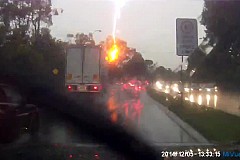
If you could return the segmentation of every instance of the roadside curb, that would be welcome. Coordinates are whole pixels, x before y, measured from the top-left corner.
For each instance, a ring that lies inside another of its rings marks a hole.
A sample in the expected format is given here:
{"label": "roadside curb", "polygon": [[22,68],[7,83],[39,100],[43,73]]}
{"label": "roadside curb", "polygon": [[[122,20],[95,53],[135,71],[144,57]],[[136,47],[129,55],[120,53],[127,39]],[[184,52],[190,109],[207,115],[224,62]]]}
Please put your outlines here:
{"label": "roadside curb", "polygon": [[182,129],[192,138],[196,141],[200,143],[210,143],[207,139],[198,132],[188,124],[181,119],[174,113],[168,109],[169,108],[165,106],[155,100],[149,95],[147,94],[150,99],[153,100],[153,101],[159,108],[160,109],[172,120]]}

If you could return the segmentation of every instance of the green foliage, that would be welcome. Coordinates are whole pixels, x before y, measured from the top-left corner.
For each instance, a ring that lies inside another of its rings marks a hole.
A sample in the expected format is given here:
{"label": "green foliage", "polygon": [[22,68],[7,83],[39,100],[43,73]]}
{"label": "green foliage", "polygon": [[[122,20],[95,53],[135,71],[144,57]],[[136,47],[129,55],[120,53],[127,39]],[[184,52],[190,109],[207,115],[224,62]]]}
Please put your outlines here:
{"label": "green foliage", "polygon": [[206,55],[200,48],[196,48],[198,49],[195,49],[193,53],[188,57],[188,69],[187,67],[188,72],[189,72],[194,69],[199,67],[202,63],[204,60],[206,56]]}
{"label": "green foliage", "polygon": [[205,0],[205,3],[204,8],[202,14],[202,18],[201,23],[206,26],[207,30],[207,36],[210,40],[210,44],[220,44],[218,43],[225,44],[220,48],[222,49],[226,49],[228,50],[230,46],[228,45],[232,45],[235,43],[239,43],[239,36],[240,30],[239,28],[240,24],[239,20],[240,16],[239,5],[240,7],[240,1],[236,0],[228,0],[224,1],[214,0],[208,1],[210,0]]}
{"label": "green foliage", "polygon": [[53,24],[52,23],[51,6],[51,0],[20,0],[22,1],[14,0],[4,0],[6,1],[1,1],[0,6],[1,10],[0,11],[0,21],[3,22],[10,37],[17,34],[22,38],[25,38],[33,36],[35,41],[41,33],[41,23],[45,23],[49,25]]}
{"label": "green foliage", "polygon": [[180,72],[178,73],[173,72],[169,67],[168,69],[162,66],[158,66],[160,67],[157,67],[155,71],[153,73],[155,79],[159,79],[167,81],[175,81],[180,80]]}
{"label": "green foliage", "polygon": [[150,67],[152,64],[153,66],[153,61],[151,60],[145,60],[145,64]]}
{"label": "green foliage", "polygon": [[75,43],[79,45],[83,45],[87,44],[90,45],[88,44],[93,45],[95,45],[95,41],[93,39],[93,35],[92,34],[88,35],[87,35],[83,33],[79,34],[78,32],[75,36]]}
{"label": "green foliage", "polygon": [[[58,87],[63,84],[64,80],[64,47],[66,44],[60,41],[53,39],[48,28],[45,28],[41,26],[44,23],[49,23],[51,20],[51,14],[50,16],[51,8],[51,2],[47,0],[23,0],[19,1],[15,0],[14,1],[7,0],[1,1],[0,5],[1,9],[0,14],[0,19],[3,23],[0,27],[0,77],[14,77],[17,79],[21,79],[21,77],[27,78],[30,82],[33,81],[46,85],[54,86]],[[55,68],[59,70],[59,74],[54,76],[52,72]]]}
{"label": "green foliage", "polygon": [[123,71],[125,74],[126,75],[134,77],[137,76],[146,76],[147,69],[143,58],[141,54],[139,53],[134,53],[133,57],[127,62],[124,64],[123,65]]}
{"label": "green foliage", "polygon": [[203,9],[201,22],[206,28],[206,39],[209,45],[213,47],[212,51],[206,56],[198,51],[196,50],[192,56],[189,59],[190,64],[189,69],[196,67],[197,69],[193,77],[199,80],[206,80],[215,81],[223,85],[229,83],[236,89],[235,85],[238,85],[240,80],[236,74],[240,65],[240,12],[239,8],[240,4],[240,1],[236,0],[228,0],[224,1],[212,0],[205,0],[205,4]]}

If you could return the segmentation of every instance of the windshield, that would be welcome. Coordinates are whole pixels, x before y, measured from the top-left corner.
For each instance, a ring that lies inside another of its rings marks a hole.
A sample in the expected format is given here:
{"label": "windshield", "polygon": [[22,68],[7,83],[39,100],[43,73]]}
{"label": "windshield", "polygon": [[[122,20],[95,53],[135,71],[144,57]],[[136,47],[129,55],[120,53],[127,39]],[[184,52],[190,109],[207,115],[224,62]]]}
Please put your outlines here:
{"label": "windshield", "polygon": [[[10,100],[4,106],[0,105],[0,110],[3,115],[0,124],[1,139],[8,139],[7,145],[30,143],[36,144],[40,142],[51,144],[60,143],[65,145],[74,144],[105,144],[95,139],[95,135],[89,134],[93,128],[106,121],[106,129],[116,125],[147,144],[155,146],[174,145],[183,146],[187,144],[191,147],[213,145],[220,146],[224,144],[233,145],[240,144],[240,87],[239,30],[240,1],[194,0],[133,0],[104,0],[98,1],[80,0],[5,0],[0,2],[0,81],[5,85],[10,85],[24,92],[27,100],[14,89],[6,93]],[[5,108],[13,103],[18,103],[16,111],[9,113]],[[35,141],[31,139],[32,135],[38,135]],[[104,118],[95,119],[93,114]],[[63,98],[54,98],[53,93]],[[93,122],[95,125],[89,125],[88,121]],[[70,102],[76,103],[75,108]],[[9,122],[9,117],[14,119]],[[6,126],[14,126],[12,129]]]}

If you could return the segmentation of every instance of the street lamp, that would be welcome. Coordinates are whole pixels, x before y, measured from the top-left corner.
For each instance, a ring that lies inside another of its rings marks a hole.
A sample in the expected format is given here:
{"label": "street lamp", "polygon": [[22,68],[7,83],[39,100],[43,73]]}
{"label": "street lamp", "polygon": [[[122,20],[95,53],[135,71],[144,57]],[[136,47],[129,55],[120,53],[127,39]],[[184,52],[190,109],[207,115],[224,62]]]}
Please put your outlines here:
{"label": "street lamp", "polygon": [[94,34],[96,32],[102,32],[102,30],[96,30],[91,33]]}
{"label": "street lamp", "polygon": [[102,30],[94,30],[94,31],[89,33],[89,37],[92,41],[93,39],[93,37],[94,33],[98,32],[102,32]]}
{"label": "street lamp", "polygon": [[102,30],[94,30],[94,31],[89,33],[89,37],[93,39],[93,37],[94,33],[98,32],[102,32]]}

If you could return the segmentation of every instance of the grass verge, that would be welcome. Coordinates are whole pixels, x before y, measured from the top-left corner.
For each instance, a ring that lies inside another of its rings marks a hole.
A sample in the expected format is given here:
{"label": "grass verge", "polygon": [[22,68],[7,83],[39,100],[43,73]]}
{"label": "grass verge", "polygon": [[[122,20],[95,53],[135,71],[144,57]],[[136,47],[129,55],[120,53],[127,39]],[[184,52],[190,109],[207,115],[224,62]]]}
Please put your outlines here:
{"label": "grass verge", "polygon": [[174,112],[177,116],[190,125],[196,130],[200,133],[211,142],[216,143],[228,144],[231,143],[240,143],[240,117],[226,113],[225,112],[208,107],[196,104],[186,101],[183,102],[183,106],[180,99],[173,99],[170,95],[160,92],[158,92],[152,88],[148,88],[147,91],[150,96],[155,100],[167,107],[170,111]]}

